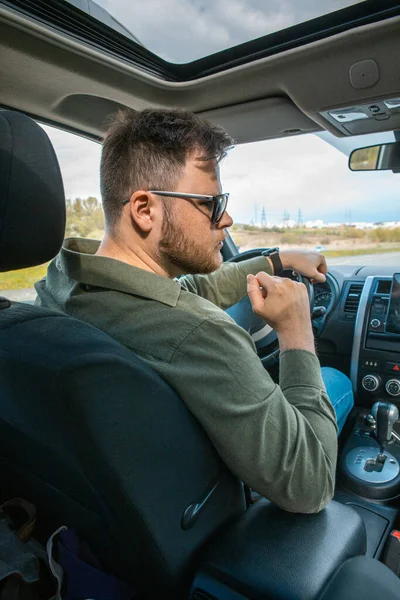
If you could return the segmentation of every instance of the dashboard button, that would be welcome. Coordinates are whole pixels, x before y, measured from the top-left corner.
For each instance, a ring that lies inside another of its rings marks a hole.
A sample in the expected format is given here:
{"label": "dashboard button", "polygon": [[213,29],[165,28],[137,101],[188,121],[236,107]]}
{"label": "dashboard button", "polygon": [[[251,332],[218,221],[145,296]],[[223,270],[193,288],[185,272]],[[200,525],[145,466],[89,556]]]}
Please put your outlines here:
{"label": "dashboard button", "polygon": [[385,362],[385,372],[392,373],[398,373],[400,376],[400,363],[392,362],[389,361]]}
{"label": "dashboard button", "polygon": [[392,396],[396,396],[400,395],[400,382],[396,379],[391,379],[389,380],[388,380],[385,387],[387,392]]}
{"label": "dashboard button", "polygon": [[380,364],[379,361],[372,359],[366,359],[363,364],[363,366],[367,367],[371,367],[380,368]]}

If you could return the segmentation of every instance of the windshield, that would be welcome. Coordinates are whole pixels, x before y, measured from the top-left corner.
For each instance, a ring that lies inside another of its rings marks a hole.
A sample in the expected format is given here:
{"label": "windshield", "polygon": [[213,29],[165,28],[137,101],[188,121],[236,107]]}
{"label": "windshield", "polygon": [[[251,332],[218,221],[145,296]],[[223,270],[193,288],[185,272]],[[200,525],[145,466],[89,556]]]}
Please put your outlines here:
{"label": "windshield", "polygon": [[327,132],[316,135],[312,134],[243,145],[232,151],[221,165],[224,190],[230,192],[229,211],[235,222],[231,230],[231,234],[240,251],[258,247],[299,247],[318,250],[325,254],[328,264],[378,264],[380,253],[386,253],[385,262],[390,261],[398,265],[400,256],[400,177],[390,171],[372,172],[351,172],[348,167],[348,156],[354,148],[394,140],[393,132],[350,138],[336,138]]}
{"label": "windshield", "polygon": [[308,0],[300,2],[296,0],[282,0],[278,2],[267,0],[150,0],[144,2],[129,2],[121,0],[65,0],[131,39],[138,41],[149,50],[168,61],[174,63],[186,63],[214,53],[240,44],[334,12],[347,7],[366,2],[361,0]]}

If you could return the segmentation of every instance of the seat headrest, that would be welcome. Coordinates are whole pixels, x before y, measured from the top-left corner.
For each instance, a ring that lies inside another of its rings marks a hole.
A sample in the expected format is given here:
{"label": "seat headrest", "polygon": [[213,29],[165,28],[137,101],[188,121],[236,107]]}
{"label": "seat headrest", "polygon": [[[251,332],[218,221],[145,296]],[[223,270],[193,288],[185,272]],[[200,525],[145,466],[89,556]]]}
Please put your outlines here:
{"label": "seat headrest", "polygon": [[0,112],[0,272],[39,265],[50,260],[59,252],[65,234],[65,198],[60,169],[52,144],[43,129],[27,116],[16,112],[4,110]]}

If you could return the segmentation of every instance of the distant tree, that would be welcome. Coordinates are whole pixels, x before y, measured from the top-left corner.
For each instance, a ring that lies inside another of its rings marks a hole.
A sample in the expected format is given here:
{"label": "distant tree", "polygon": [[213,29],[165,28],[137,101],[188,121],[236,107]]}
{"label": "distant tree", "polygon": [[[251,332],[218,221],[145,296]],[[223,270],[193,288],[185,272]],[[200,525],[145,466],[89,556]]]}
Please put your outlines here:
{"label": "distant tree", "polygon": [[83,214],[84,210],[83,204],[81,198],[76,198],[74,202],[73,201],[73,206],[74,214],[77,216],[79,216]]}
{"label": "distant tree", "polygon": [[104,227],[104,217],[100,201],[95,197],[88,197],[86,198],[77,198],[73,199],[69,198],[66,201],[66,237],[76,236],[79,237],[86,237],[96,233],[96,237],[101,237]]}
{"label": "distant tree", "polygon": [[100,204],[96,197],[89,197],[85,199],[84,199],[82,203],[85,210],[88,214],[92,214],[96,209],[100,207]]}

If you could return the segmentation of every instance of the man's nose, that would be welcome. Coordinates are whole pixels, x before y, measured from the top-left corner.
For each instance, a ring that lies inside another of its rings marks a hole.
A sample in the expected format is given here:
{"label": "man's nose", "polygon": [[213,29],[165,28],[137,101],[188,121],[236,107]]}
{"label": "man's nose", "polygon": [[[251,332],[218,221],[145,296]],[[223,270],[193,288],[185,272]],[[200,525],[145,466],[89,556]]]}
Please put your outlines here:
{"label": "man's nose", "polygon": [[225,211],[223,215],[223,216],[218,224],[220,229],[232,227],[231,226],[233,225],[233,220],[227,211]]}

